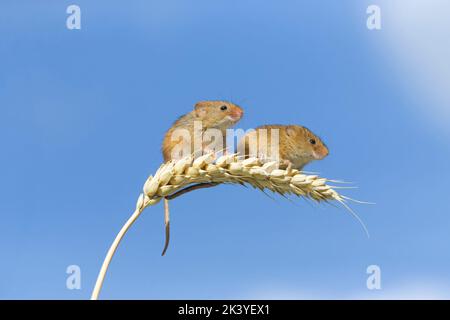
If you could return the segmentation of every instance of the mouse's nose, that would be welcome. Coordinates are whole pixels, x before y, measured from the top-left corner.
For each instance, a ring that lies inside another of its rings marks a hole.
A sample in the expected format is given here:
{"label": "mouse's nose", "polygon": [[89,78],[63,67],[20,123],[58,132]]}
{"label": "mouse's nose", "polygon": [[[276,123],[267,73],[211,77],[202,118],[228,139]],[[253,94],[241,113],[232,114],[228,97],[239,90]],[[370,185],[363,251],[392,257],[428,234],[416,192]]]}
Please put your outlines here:
{"label": "mouse's nose", "polygon": [[318,148],[313,151],[313,157],[317,160],[321,160],[326,157],[329,153],[328,149],[325,147],[321,148]]}
{"label": "mouse's nose", "polygon": [[243,110],[239,108],[236,108],[233,113],[234,113],[235,116],[240,119],[241,117],[242,119],[243,114]]}
{"label": "mouse's nose", "polygon": [[321,151],[321,153],[322,159],[329,155],[329,151],[328,148],[324,147],[323,147]]}

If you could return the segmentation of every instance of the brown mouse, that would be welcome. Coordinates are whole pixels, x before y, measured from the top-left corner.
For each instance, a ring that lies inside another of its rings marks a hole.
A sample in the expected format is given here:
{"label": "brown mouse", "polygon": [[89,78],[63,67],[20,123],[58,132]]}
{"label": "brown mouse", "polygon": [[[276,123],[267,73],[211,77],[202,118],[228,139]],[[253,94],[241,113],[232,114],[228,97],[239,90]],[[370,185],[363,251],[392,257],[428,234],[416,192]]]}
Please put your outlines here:
{"label": "brown mouse", "polygon": [[[177,146],[180,148],[189,142],[179,137],[177,137],[173,134],[180,129],[184,129],[189,132],[191,139],[191,144],[190,149],[193,153],[200,150],[194,150],[194,125],[196,121],[201,122],[202,127],[201,129],[203,134],[208,129],[217,129],[221,131],[223,138],[222,144],[225,148],[226,134],[226,129],[232,126],[242,118],[243,114],[242,108],[237,105],[227,101],[200,101],[194,105],[194,110],[182,116],[176,120],[170,129],[166,132],[162,146],[162,151],[165,163],[166,162],[174,158],[173,149]],[[205,147],[205,142],[201,147]]]}
{"label": "brown mouse", "polygon": [[[172,126],[166,133],[162,145],[162,150],[164,162],[166,162],[176,158],[182,156],[178,151],[182,150],[184,152],[187,148],[189,155],[193,154],[195,157],[200,155],[209,147],[214,148],[214,144],[220,143],[220,150],[226,147],[226,129],[232,126],[242,118],[243,114],[242,108],[237,105],[227,101],[201,101],[196,103],[193,110],[177,119]],[[200,144],[200,150],[196,150],[197,146],[193,144],[196,137],[196,130],[200,129],[200,139],[204,138],[203,136],[208,129],[216,129],[220,131],[222,140],[220,141],[205,142],[202,140]],[[165,210],[165,224],[166,236],[165,243],[162,255],[164,255],[169,245],[170,233],[170,228],[169,207],[168,200],[164,198]],[[204,183],[196,185],[196,188],[208,187],[213,185]],[[199,123],[201,128],[196,128]],[[188,134],[187,138],[184,134]],[[180,137],[179,133],[183,134]]]}
{"label": "brown mouse", "polygon": [[292,168],[300,170],[311,161],[324,159],[329,154],[329,150],[322,140],[306,127],[294,125],[263,125],[256,128],[255,131],[248,133],[240,140],[238,152],[244,153],[245,157],[249,156],[251,152],[258,152],[255,156],[257,155],[261,157],[257,149],[252,150],[249,146],[251,134],[256,135],[258,149],[263,135],[262,129],[265,129],[267,133],[267,150],[269,160],[276,158],[270,155],[272,137],[271,132],[272,129],[278,129],[279,139],[279,145],[278,149],[279,153],[280,167],[285,169]]}

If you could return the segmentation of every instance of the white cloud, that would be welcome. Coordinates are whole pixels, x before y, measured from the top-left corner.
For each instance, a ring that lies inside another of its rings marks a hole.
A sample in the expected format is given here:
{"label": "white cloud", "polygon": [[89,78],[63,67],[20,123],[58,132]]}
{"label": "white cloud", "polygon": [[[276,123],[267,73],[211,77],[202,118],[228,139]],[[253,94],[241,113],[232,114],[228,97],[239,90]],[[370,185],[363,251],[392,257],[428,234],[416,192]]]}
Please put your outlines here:
{"label": "white cloud", "polygon": [[375,294],[369,294],[355,295],[355,299],[375,299],[398,300],[445,300],[450,298],[450,292],[449,288],[445,288],[435,284],[417,284],[413,285],[408,285],[397,287],[392,288],[387,290],[381,290]]}
{"label": "white cloud", "polygon": [[445,0],[418,0],[390,1],[383,0],[377,1],[381,8],[382,24],[380,35],[384,36],[387,47],[382,49],[387,61],[391,61],[393,69],[401,75],[406,91],[410,96],[412,101],[420,100],[417,105],[423,106],[422,113],[430,118],[442,129],[450,133],[450,74],[450,65],[449,61],[450,53],[450,21],[449,17],[450,7],[450,2]]}
{"label": "white cloud", "polygon": [[450,286],[442,285],[440,281],[425,280],[427,281],[406,282],[398,283],[392,286],[387,286],[378,290],[370,290],[366,289],[335,291],[306,288],[302,289],[295,288],[269,287],[262,287],[256,288],[239,297],[243,299],[263,299],[276,300],[280,299],[287,300],[337,299],[350,300],[375,300],[379,299],[392,300],[445,300],[450,299]]}

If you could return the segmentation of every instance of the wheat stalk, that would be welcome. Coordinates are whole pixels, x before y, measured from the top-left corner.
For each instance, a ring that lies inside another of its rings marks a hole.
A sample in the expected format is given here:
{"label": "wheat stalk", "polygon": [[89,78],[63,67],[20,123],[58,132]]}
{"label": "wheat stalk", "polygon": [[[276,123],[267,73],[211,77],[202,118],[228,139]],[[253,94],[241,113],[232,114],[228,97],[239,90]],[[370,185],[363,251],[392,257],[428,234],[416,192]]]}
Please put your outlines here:
{"label": "wheat stalk", "polygon": [[[345,204],[345,200],[353,200],[338,193],[335,186],[331,186],[326,182],[340,182],[321,178],[316,175],[307,175],[296,169],[290,169],[282,170],[278,168],[278,162],[274,161],[263,163],[262,159],[252,158],[243,160],[235,154],[224,155],[216,159],[214,154],[210,153],[194,159],[192,156],[170,161],[161,165],[154,176],[149,176],[144,185],[143,191],[138,198],[135,211],[122,228],[116,237],[107,254],[100,271],[92,294],[91,299],[96,300],[100,292],[108,267],[117,248],[124,235],[146,207],[157,204],[163,198],[173,198],[182,194],[191,187],[191,191],[203,185],[210,186],[223,183],[249,185],[263,191],[267,189],[282,195],[293,195],[311,199],[318,202],[338,201],[342,204],[362,223],[358,216]],[[169,224],[167,218],[165,226]],[[166,213],[169,210],[166,205]]]}

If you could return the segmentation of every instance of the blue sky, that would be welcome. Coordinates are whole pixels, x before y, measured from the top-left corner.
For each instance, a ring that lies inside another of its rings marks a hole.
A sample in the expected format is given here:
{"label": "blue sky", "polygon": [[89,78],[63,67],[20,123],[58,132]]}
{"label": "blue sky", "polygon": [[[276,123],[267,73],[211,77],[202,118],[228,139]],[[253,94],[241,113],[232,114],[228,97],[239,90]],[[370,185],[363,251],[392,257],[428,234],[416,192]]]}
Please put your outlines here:
{"label": "blue sky", "polygon": [[[130,1],[126,3],[103,1],[76,1],[82,12],[82,30],[67,30],[65,24],[68,1],[2,1],[0,8],[0,143],[1,147],[0,184],[0,299],[88,299],[109,244],[132,211],[144,181],[161,163],[160,145],[164,133],[176,117],[191,110],[195,101],[207,99],[230,99],[245,108],[245,116],[238,126],[245,129],[268,123],[293,123],[307,126],[322,137],[330,149],[330,156],[307,167],[325,176],[355,182],[359,188],[345,193],[354,198],[376,202],[376,205],[353,205],[372,233],[368,240],[359,224],[341,207],[313,205],[299,199],[293,203],[276,196],[274,201],[257,191],[236,186],[222,186],[186,195],[172,202],[172,241],[166,257],[160,257],[164,239],[162,205],[147,209],[123,240],[109,270],[101,297],[110,299],[231,298],[450,298],[449,214],[448,193],[450,150],[449,43],[450,24],[444,14],[450,7],[445,1],[377,1],[198,1],[189,4],[182,1]],[[379,3],[382,11],[382,30],[370,32],[366,27],[366,6]],[[380,265],[382,290],[371,291],[366,288],[366,267],[373,264]],[[66,267],[75,264],[81,267],[82,290],[66,289]]]}

